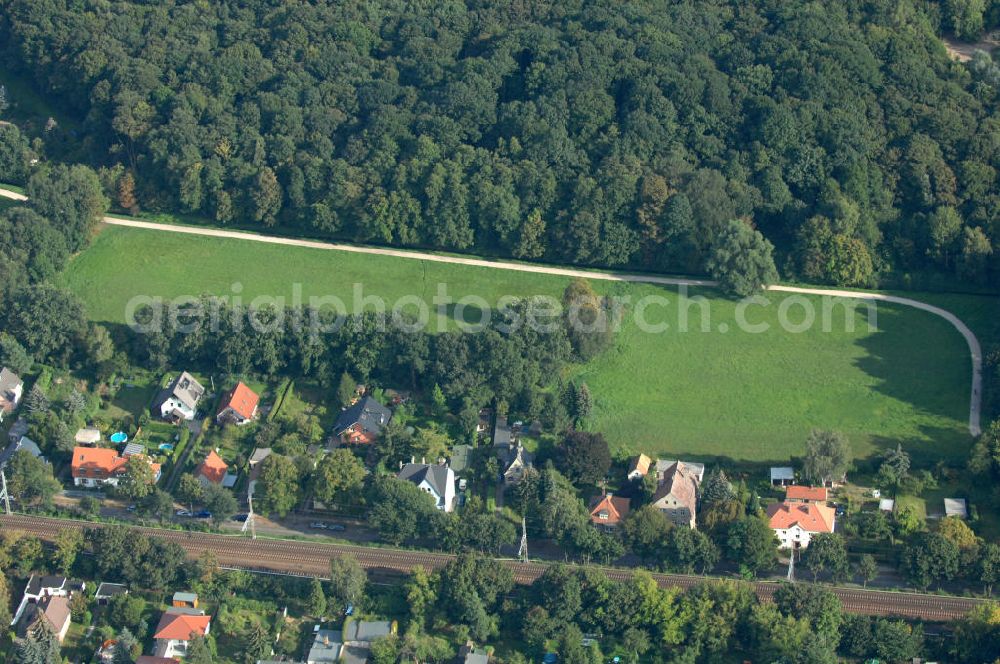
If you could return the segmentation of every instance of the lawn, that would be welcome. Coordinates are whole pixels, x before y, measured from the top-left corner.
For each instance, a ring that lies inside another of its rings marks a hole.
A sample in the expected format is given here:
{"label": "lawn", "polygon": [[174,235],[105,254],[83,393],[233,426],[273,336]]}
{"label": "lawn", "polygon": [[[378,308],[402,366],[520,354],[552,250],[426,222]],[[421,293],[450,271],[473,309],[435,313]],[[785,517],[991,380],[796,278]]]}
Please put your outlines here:
{"label": "lawn", "polygon": [[[943,319],[910,308],[879,304],[876,331],[869,331],[864,306],[849,314],[838,306],[830,318],[830,332],[818,326],[804,333],[788,333],[778,326],[778,298],[768,307],[750,307],[746,316],[752,323],[769,323],[770,329],[762,334],[738,331],[735,304],[709,289],[696,294],[708,297],[711,331],[700,331],[700,309],[689,308],[689,332],[678,331],[680,299],[675,289],[653,285],[593,282],[598,290],[630,297],[633,304],[644,295],[665,296],[669,305],[648,309],[650,322],[668,321],[670,329],[662,333],[642,332],[628,315],[612,349],[586,366],[572,368],[572,377],[587,382],[594,397],[594,411],[585,426],[604,432],[615,447],[664,456],[679,455],[706,460],[718,458],[760,462],[783,461],[801,452],[802,442],[812,427],[839,429],[849,436],[858,456],[867,456],[899,441],[920,459],[961,458],[970,442],[966,431],[971,367],[964,341]],[[91,247],[73,260],[64,276],[65,283],[83,299],[93,320],[121,324],[128,299],[140,295],[169,298],[206,293],[231,296],[238,290],[245,304],[258,295],[281,297],[290,305],[296,283],[303,297],[335,295],[354,310],[354,284],[363,284],[363,294],[384,297],[390,305],[405,294],[431,298],[442,283],[453,298],[476,294],[492,305],[501,295],[560,295],[567,278],[430,262],[110,227],[101,232]],[[986,345],[996,319],[997,303],[985,297],[936,295],[927,298],[966,317]],[[789,317],[797,322],[802,312],[794,307]],[[818,298],[806,298],[822,314]],[[854,321],[854,331],[845,330],[848,316]]]}

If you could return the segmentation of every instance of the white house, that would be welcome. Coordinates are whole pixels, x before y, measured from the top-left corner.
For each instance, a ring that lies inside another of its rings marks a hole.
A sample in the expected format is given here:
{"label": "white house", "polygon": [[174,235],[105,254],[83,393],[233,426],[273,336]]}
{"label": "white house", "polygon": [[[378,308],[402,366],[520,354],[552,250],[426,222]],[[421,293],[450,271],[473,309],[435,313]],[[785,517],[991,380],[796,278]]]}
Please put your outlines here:
{"label": "white house", "polygon": [[5,366],[0,371],[0,421],[2,421],[4,415],[11,413],[16,409],[22,398],[24,384],[21,378]]}
{"label": "white house", "polygon": [[85,583],[72,581],[63,576],[44,576],[33,574],[28,580],[20,603],[14,614],[10,626],[15,625],[21,617],[26,607],[30,604],[35,604],[47,597],[69,597],[72,592],[85,590]]}
{"label": "white house", "polygon": [[204,615],[203,611],[195,609],[172,607],[165,611],[160,620],[154,635],[156,642],[154,654],[159,657],[168,658],[182,658],[186,656],[188,647],[193,635],[206,636],[210,633],[211,616]]}
{"label": "white house", "polygon": [[771,504],[767,510],[770,526],[774,531],[783,549],[807,549],[813,535],[824,533],[833,533],[835,526],[835,509],[826,505],[813,502],[787,502]]}
{"label": "white house", "polygon": [[441,465],[409,463],[404,465],[397,477],[411,482],[434,498],[437,509],[447,512],[453,511],[456,497],[455,474],[451,468]]}
{"label": "white house", "polygon": [[183,372],[169,384],[158,396],[154,404],[154,408],[163,419],[176,422],[193,420],[196,414],[198,402],[205,393],[205,388],[187,372]]}

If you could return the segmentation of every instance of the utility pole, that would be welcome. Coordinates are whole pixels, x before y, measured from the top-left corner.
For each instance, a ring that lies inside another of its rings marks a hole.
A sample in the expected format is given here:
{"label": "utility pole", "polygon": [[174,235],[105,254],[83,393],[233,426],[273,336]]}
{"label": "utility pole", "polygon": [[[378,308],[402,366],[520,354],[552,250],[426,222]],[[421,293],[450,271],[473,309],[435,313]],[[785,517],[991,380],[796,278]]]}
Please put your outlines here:
{"label": "utility pole", "polygon": [[795,582],[794,570],[795,564],[795,549],[793,548],[790,552],[789,567],[788,565],[787,580],[790,582]]}
{"label": "utility pole", "polygon": [[249,508],[247,518],[244,523],[240,533],[245,534],[249,526],[251,533],[251,537],[254,541],[256,538],[254,514],[252,503],[252,490],[248,494],[248,504]]}
{"label": "utility pole", "polygon": [[526,527],[526,520],[523,516],[522,521],[522,536],[518,553],[518,557],[520,557],[523,562],[528,562],[528,545]]}
{"label": "utility pole", "polygon": [[0,468],[0,498],[3,498],[5,509],[7,516],[12,515],[12,511],[10,505],[10,501],[7,486],[6,478],[4,469]]}

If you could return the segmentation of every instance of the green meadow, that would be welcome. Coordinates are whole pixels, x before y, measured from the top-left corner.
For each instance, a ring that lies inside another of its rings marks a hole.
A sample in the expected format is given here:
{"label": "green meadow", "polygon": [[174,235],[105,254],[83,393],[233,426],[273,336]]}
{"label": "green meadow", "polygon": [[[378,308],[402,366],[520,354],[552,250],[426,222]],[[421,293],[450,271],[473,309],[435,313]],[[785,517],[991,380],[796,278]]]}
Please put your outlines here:
{"label": "green meadow", "polygon": [[[815,311],[818,322],[805,332],[788,332],[779,325],[779,294],[769,294],[771,305],[748,307],[745,319],[768,330],[754,333],[739,329],[736,303],[708,290],[688,293],[685,299],[672,287],[595,281],[598,290],[630,299],[614,348],[587,365],[574,367],[572,378],[588,382],[596,404],[586,427],[603,432],[616,448],[657,455],[760,462],[784,461],[801,453],[803,440],[812,427],[836,429],[848,434],[859,458],[900,442],[920,458],[962,457],[970,442],[967,430],[971,366],[965,341],[948,323],[926,312],[879,303],[875,329],[869,328],[869,308],[834,306],[823,326],[824,310],[820,298],[802,298]],[[384,298],[390,305],[403,296],[418,296],[429,302],[443,283],[454,300],[472,294],[492,305],[500,296],[560,295],[569,280],[561,277],[226,239],[197,237],[107,226],[90,247],[72,261],[62,279],[85,301],[92,320],[122,324],[127,302],[135,296],[238,295],[247,303],[257,296],[283,297],[290,304],[298,288],[303,298],[334,295],[354,309],[356,284],[361,284],[364,294]],[[938,295],[925,298],[956,312],[981,336],[991,333],[998,306],[989,298]],[[648,295],[667,299],[646,309],[647,322],[669,326],[662,332],[645,331],[635,322],[636,304]],[[702,308],[690,297],[705,297],[708,312],[707,331],[702,330]],[[797,304],[787,314],[792,323],[802,321],[803,307]],[[680,329],[680,309],[688,310],[687,331]]]}

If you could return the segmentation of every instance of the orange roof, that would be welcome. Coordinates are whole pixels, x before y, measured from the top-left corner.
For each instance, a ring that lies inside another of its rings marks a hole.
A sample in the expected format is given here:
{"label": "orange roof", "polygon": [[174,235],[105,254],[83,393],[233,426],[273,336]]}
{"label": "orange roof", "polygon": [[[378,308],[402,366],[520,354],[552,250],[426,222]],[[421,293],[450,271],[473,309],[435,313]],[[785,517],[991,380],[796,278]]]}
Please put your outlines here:
{"label": "orange roof", "polygon": [[175,658],[159,657],[147,655],[140,655],[136,660],[136,664],[179,664],[180,660]]}
{"label": "orange roof", "polygon": [[652,463],[652,459],[644,454],[641,454],[633,459],[629,467],[628,473],[630,476],[633,472],[637,472],[641,475],[646,475]]}
{"label": "orange roof", "polygon": [[823,487],[808,487],[796,485],[787,486],[786,499],[792,499],[808,501],[818,501],[825,502],[827,499],[827,489]]}
{"label": "orange roof", "polygon": [[[591,521],[597,524],[612,525],[616,525],[628,515],[630,511],[630,502],[628,498],[620,497],[610,495],[596,496],[591,508]],[[602,518],[601,513],[606,513],[606,518]]]}
{"label": "orange roof", "polygon": [[125,470],[126,459],[120,456],[115,449],[94,447],[74,447],[71,466],[73,477],[85,477],[108,476]]}
{"label": "orange roof", "polygon": [[163,639],[187,641],[195,634],[202,636],[206,635],[212,616],[198,615],[191,615],[184,613],[172,613],[168,611],[162,615],[154,635],[154,639]]}
{"label": "orange roof", "polygon": [[770,527],[774,529],[787,529],[797,525],[804,530],[813,533],[830,533],[834,532],[835,516],[835,510],[831,507],[815,503],[794,503],[784,502],[769,505],[767,511]]}
{"label": "orange roof", "polygon": [[214,483],[221,483],[226,473],[228,466],[216,452],[212,449],[199,466],[196,472],[208,480]]}
{"label": "orange roof", "polygon": [[220,407],[220,413],[227,408],[231,408],[235,412],[241,417],[245,419],[252,418],[259,402],[259,396],[246,385],[240,381],[226,396],[223,400]]}

